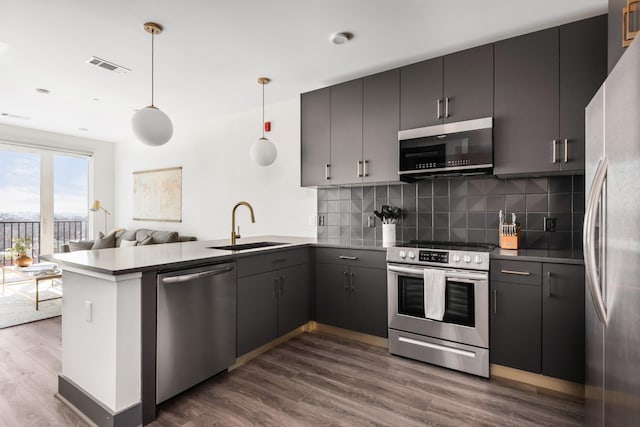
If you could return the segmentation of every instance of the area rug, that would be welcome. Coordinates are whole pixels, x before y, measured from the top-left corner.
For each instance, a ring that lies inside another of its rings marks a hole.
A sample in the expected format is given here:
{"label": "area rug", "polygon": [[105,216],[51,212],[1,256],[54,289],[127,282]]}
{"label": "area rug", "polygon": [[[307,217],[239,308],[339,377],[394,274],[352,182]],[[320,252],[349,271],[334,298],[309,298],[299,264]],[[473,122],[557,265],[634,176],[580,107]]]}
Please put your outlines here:
{"label": "area rug", "polygon": [[[4,294],[0,283],[0,329],[21,324],[49,318],[61,315],[62,307],[62,299],[58,299],[40,302],[39,306],[39,310],[35,310],[35,301],[23,295],[28,295],[35,299],[35,283],[28,283],[20,285],[15,284],[4,287]],[[61,284],[57,284],[52,288],[48,282],[40,283],[40,299],[42,300],[62,295]]]}

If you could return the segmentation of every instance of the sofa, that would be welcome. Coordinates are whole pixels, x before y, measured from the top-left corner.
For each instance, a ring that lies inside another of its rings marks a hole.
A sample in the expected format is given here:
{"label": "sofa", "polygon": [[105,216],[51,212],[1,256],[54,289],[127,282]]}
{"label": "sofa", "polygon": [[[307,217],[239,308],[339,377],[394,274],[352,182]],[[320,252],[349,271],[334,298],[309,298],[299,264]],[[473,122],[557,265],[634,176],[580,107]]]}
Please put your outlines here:
{"label": "sofa", "polygon": [[175,231],[152,230],[152,229],[141,228],[139,229],[117,229],[112,231],[106,236],[101,232],[96,240],[88,240],[72,241],[62,246],[62,252],[69,252],[81,250],[94,250],[108,248],[114,248],[128,246],[143,246],[155,244],[173,243],[198,240],[194,236],[181,236]]}

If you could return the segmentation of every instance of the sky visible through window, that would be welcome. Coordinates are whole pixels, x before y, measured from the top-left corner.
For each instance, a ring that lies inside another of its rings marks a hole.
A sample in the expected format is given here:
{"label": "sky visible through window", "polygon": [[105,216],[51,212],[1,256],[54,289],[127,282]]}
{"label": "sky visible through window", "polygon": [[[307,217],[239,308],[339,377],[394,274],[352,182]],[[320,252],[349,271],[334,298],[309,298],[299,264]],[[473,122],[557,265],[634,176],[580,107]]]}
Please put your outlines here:
{"label": "sky visible through window", "polygon": [[[7,218],[31,220],[40,220],[40,172],[41,163],[39,154],[6,150],[0,150],[0,182],[3,190],[0,199],[0,219]],[[88,211],[88,158],[63,155],[53,155],[54,169],[54,219],[86,218]]]}

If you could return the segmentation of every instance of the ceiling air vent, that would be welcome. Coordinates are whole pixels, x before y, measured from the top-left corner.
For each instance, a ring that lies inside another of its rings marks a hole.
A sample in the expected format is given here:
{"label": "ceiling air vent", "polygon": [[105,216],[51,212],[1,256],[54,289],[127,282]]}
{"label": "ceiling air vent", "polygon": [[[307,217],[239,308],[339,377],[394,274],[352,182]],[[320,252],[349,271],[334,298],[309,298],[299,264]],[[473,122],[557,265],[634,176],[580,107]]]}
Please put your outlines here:
{"label": "ceiling air vent", "polygon": [[86,62],[109,71],[114,72],[118,74],[125,74],[131,70],[127,68],[105,60],[94,56],[91,56]]}

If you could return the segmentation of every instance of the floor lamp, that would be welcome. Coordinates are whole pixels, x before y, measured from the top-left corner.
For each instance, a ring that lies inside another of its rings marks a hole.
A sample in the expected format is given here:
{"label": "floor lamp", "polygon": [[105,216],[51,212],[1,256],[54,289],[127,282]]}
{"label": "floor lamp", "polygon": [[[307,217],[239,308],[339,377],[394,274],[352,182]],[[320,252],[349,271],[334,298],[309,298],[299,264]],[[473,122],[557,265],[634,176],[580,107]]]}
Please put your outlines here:
{"label": "floor lamp", "polygon": [[93,212],[96,212],[100,210],[104,211],[104,233],[106,236],[107,232],[107,215],[111,215],[111,213],[102,206],[99,200],[95,200],[89,210]]}

